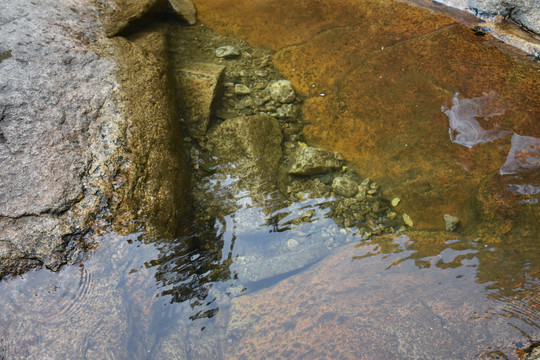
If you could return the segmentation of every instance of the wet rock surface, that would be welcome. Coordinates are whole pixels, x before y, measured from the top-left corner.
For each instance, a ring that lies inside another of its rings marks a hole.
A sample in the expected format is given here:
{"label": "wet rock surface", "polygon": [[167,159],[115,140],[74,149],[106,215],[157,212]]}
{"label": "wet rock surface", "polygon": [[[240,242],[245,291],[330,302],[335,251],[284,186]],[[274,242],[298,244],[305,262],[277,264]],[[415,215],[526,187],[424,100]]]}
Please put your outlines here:
{"label": "wet rock surface", "polygon": [[[377,184],[343,167],[346,159],[338,152],[309,146],[299,141],[302,137],[302,115],[298,109],[301,101],[288,80],[282,79],[271,65],[266,50],[252,48],[236,39],[217,34],[202,27],[188,29],[178,28],[173,38],[172,54],[178,63],[190,61],[189,54],[178,50],[197,48],[199,59],[225,67],[222,80],[225,92],[211,96],[218,107],[206,126],[208,131],[195,137],[185,139],[195,173],[193,183],[196,226],[204,228],[213,222],[222,223],[224,236],[232,231],[235,243],[230,252],[230,270],[241,284],[259,282],[307,267],[325,256],[329,250],[352,240],[354,235],[367,238],[375,234],[391,233],[405,229],[403,221],[389,206]],[[263,231],[273,228],[295,229],[295,235],[260,244],[250,238],[258,238]],[[337,227],[329,227],[327,233],[316,236],[308,235],[324,223],[335,221],[351,237],[343,236]],[[193,97],[195,103],[179,109],[180,113],[198,113],[200,108],[210,109],[205,97],[196,105],[197,97]],[[193,93],[193,89],[181,81],[177,83],[177,93]],[[223,56],[231,48],[235,49],[234,56]],[[293,209],[303,209],[297,215]]]}
{"label": "wet rock surface", "polygon": [[294,175],[311,175],[320,174],[339,169],[343,166],[345,159],[341,153],[334,151],[314,147],[304,146],[299,146],[289,157],[288,162],[287,173]]}
{"label": "wet rock surface", "polygon": [[[102,224],[113,224],[127,232],[139,228],[158,230],[150,223],[161,224],[160,235],[175,233],[186,215],[180,204],[188,198],[182,144],[171,139],[182,138],[174,114],[174,87],[170,82],[165,39],[166,29],[148,29],[127,39],[121,36],[107,41],[97,17],[98,12],[93,3],[83,3],[78,13],[67,1],[55,6],[39,3],[26,7],[14,2],[2,4],[2,45],[9,49],[0,64],[2,95],[0,99],[0,163],[4,171],[0,175],[0,253],[2,257],[0,275],[22,272],[31,267],[43,265],[56,271],[62,264],[80,261],[86,245],[83,238]],[[84,19],[73,24],[73,18],[79,16]],[[164,171],[176,174],[171,177],[162,175]]]}
{"label": "wet rock surface", "polygon": [[[101,36],[96,16],[89,3],[84,3],[77,11],[67,2],[61,2],[56,6],[40,1],[25,5],[16,1],[2,2],[0,20],[2,46],[9,50],[9,56],[4,56],[0,66],[0,158],[0,245],[2,257],[0,268],[0,276],[14,269],[22,270],[28,266],[43,264],[54,270],[67,261],[64,249],[87,231],[89,222],[104,199],[101,178],[109,176],[106,168],[117,148],[121,125],[121,118],[116,101],[118,86],[114,77],[115,65],[112,60],[98,55],[102,48],[98,43]],[[109,166],[112,171],[116,165],[114,161]],[[82,19],[73,24],[74,17]]]}
{"label": "wet rock surface", "polygon": [[540,35],[540,5],[537,1],[531,0],[507,0],[503,1],[499,0],[481,0],[468,0],[467,6],[476,14],[481,16],[490,17],[510,18],[526,28]]}
{"label": "wet rock surface", "polygon": [[177,101],[181,109],[185,109],[183,113],[183,119],[186,123],[188,133],[193,137],[199,137],[205,135],[208,127],[209,122],[215,108],[214,99],[222,89],[221,79],[224,67],[220,65],[192,62],[194,63],[188,63],[180,68],[175,69],[176,82],[178,83],[181,90],[177,94]]}
{"label": "wet rock surface", "polygon": [[170,7],[176,14],[181,19],[190,25],[196,24],[196,10],[191,0],[97,0],[93,3],[96,4],[100,12],[105,32],[107,36],[112,37],[129,32],[137,28],[137,27],[145,17],[153,17],[166,16]]}

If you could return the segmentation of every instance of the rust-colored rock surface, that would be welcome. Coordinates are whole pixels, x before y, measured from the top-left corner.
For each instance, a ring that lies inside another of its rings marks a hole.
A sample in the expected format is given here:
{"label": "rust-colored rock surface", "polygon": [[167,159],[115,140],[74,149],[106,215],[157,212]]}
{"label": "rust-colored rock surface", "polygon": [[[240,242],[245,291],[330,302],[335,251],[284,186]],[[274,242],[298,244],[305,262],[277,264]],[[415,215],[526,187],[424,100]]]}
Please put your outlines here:
{"label": "rust-colored rock surface", "polygon": [[[369,245],[360,248],[349,246],[340,249],[310,269],[259,292],[233,300],[224,354],[227,359],[266,359],[270,358],[297,359],[408,359],[427,358],[431,359],[468,358],[496,353],[516,357],[512,347],[505,345],[523,341],[519,328],[532,336],[539,330],[527,324],[527,312],[519,313],[520,300],[509,306],[490,297],[476,283],[471,268],[478,253],[474,250],[451,249],[443,243],[439,245],[444,251],[434,257],[422,254],[424,265],[415,267],[412,261],[404,261],[407,256],[414,257],[414,252],[406,250],[409,239],[403,238],[388,243],[390,255],[385,257],[376,255],[381,252],[379,246]],[[521,301],[534,309],[534,291]]]}
{"label": "rust-colored rock surface", "polygon": [[[246,39],[254,45],[275,49],[274,63],[292,83],[298,93],[306,97],[303,109],[305,139],[312,145],[342,152],[351,165],[364,176],[376,179],[384,185],[388,197],[401,197],[400,209],[410,215],[418,229],[441,229],[441,219],[444,213],[453,213],[459,216],[468,232],[475,232],[472,226],[481,223],[473,198],[479,184],[500,171],[510,149],[512,134],[540,138],[540,69],[532,62],[527,63],[498,49],[500,42],[484,34],[478,34],[448,17],[435,14],[425,9],[387,0],[337,1],[332,3],[313,1],[235,1],[197,0],[200,21],[211,27]],[[463,104],[478,101],[479,114],[468,114],[466,126],[472,125],[489,139],[469,147],[454,141],[449,116],[444,113],[453,106],[453,98]],[[540,186],[540,177],[536,175],[514,181]],[[514,210],[518,213],[527,214],[531,204],[520,203]],[[520,227],[518,216],[510,220],[510,228]],[[510,200],[511,195],[503,190],[497,197]],[[493,211],[498,212],[496,204],[484,204]]]}

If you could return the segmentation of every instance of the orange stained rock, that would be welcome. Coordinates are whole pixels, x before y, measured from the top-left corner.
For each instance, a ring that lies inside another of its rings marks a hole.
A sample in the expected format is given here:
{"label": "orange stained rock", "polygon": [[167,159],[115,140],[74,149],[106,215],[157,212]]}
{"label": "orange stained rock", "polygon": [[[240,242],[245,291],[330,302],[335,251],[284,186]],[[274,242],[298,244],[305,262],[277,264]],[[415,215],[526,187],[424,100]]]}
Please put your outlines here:
{"label": "orange stained rock", "polygon": [[[449,134],[449,119],[441,107],[450,108],[457,92],[460,100],[478,98],[486,94],[495,94],[493,103],[485,103],[487,116],[477,118],[479,126],[486,130],[496,129],[540,138],[540,71],[537,65],[522,62],[498,49],[498,42],[488,36],[475,36],[473,31],[448,17],[434,14],[428,10],[388,0],[352,0],[320,1],[298,0],[277,1],[263,0],[196,0],[200,20],[211,28],[246,39],[253,45],[275,49],[274,64],[306,99],[303,107],[304,135],[308,143],[342,152],[354,168],[363,175],[383,183],[388,198],[396,196],[402,199],[399,210],[409,214],[418,229],[443,229],[442,217],[446,213],[457,215],[465,226],[493,218],[493,214],[482,215],[484,210],[492,212],[506,207],[505,202],[515,202],[503,188],[497,196],[485,197],[478,204],[475,197],[479,184],[498,174],[509,150],[511,135],[469,148],[451,141]],[[530,211],[524,205],[512,206],[519,213]],[[540,178],[532,177],[533,184],[540,187]],[[515,216],[510,220],[510,226],[521,218]],[[498,199],[496,203],[484,203],[489,198]]]}

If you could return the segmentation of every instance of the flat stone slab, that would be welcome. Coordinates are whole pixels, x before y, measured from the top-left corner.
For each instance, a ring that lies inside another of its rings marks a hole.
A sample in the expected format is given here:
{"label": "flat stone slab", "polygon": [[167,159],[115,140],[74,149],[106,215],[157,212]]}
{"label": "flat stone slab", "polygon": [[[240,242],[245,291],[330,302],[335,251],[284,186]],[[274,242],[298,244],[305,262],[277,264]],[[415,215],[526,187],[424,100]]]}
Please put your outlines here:
{"label": "flat stone slab", "polygon": [[309,146],[299,146],[294,153],[290,156],[287,171],[289,174],[296,175],[312,175],[319,174],[338,169],[343,165],[344,158],[342,154],[338,152]]}
{"label": "flat stone slab", "polygon": [[178,86],[177,93],[179,98],[177,98],[181,113],[186,123],[190,135],[194,137],[200,137],[205,135],[214,109],[214,100],[220,90],[222,74],[224,70],[224,66],[214,64],[193,62],[185,64],[181,67],[175,69],[175,74]]}

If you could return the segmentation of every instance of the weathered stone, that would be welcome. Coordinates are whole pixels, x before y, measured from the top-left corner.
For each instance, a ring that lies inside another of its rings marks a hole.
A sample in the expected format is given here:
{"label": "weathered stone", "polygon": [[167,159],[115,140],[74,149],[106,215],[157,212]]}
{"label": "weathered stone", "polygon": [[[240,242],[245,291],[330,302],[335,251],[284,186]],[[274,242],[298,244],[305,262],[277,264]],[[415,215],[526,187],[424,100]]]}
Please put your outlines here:
{"label": "weathered stone", "polygon": [[116,0],[112,1],[108,0],[98,0],[101,4],[102,18],[107,36],[112,37],[119,34],[135,21],[141,18],[162,1],[160,0]]}
{"label": "weathered stone", "polygon": [[298,113],[298,108],[293,104],[283,104],[283,105],[277,108],[276,111],[277,117],[283,119],[295,119]]}
{"label": "weathered stone", "polygon": [[289,159],[289,164],[287,168],[287,173],[295,175],[310,175],[321,174],[333,170],[339,169],[343,164],[344,158],[342,154],[336,151],[332,151],[314,147],[304,146],[299,146]]}
{"label": "weathered stone", "polygon": [[481,16],[492,17],[496,16],[510,18],[530,30],[540,35],[540,3],[536,0],[468,0],[468,6],[476,14]]}
{"label": "weathered stone", "polygon": [[200,137],[205,135],[212,114],[214,110],[216,96],[221,90],[221,82],[224,66],[205,63],[190,63],[174,70],[178,87],[177,92],[178,96],[177,101],[180,107],[180,111],[186,123],[190,135],[194,137]]}
{"label": "weathered stone", "polygon": [[346,197],[352,197],[356,195],[358,191],[358,184],[354,181],[346,177],[340,176],[333,179],[332,188],[337,194],[342,195]]}
{"label": "weathered stone", "polygon": [[140,32],[128,39],[120,37],[113,38],[115,56],[119,61],[119,78],[123,79],[123,101],[125,105],[125,114],[130,126],[130,135],[127,140],[128,153],[122,155],[129,160],[129,166],[124,168],[122,175],[126,181],[117,191],[117,197],[121,198],[120,205],[113,223],[119,233],[127,233],[143,226],[149,235],[162,238],[176,236],[176,232],[182,227],[183,221],[187,216],[189,184],[187,158],[180,140],[184,137],[178,125],[177,110],[175,106],[174,86],[167,57],[167,28],[163,25]]}
{"label": "weathered stone", "polygon": [[274,119],[265,115],[259,115],[251,117],[243,117],[227,120],[217,126],[208,134],[208,143],[212,148],[212,152],[220,161],[238,163],[249,161],[254,161],[275,168],[279,163],[282,157],[280,145],[282,140],[281,130],[278,122]]}
{"label": "weathered stone", "polygon": [[252,92],[250,88],[247,86],[243,84],[236,84],[234,87],[234,93],[238,95],[246,95],[251,93]]}
{"label": "weathered stone", "polygon": [[3,56],[0,65],[0,201],[0,277],[9,272],[40,264],[56,269],[67,260],[65,248],[73,245],[87,230],[91,219],[104,197],[103,179],[114,173],[117,166],[113,156],[121,142],[122,118],[117,102],[118,86],[114,74],[114,63],[110,58],[98,56],[100,29],[93,9],[89,1],[81,1],[76,14],[68,1],[50,2],[40,0],[25,4],[12,0],[5,0],[0,6],[0,28]]}
{"label": "weathered stone", "polygon": [[216,56],[219,58],[232,58],[240,56],[241,54],[239,50],[233,46],[229,45],[225,45],[227,46],[223,46],[216,49]]}
{"label": "weathered stone", "polygon": [[270,96],[273,100],[282,103],[289,103],[295,100],[296,96],[294,90],[290,81],[286,80],[278,80],[268,85],[266,89]]}
{"label": "weathered stone", "polygon": [[188,24],[192,25],[196,23],[197,19],[196,18],[196,10],[191,0],[168,0],[175,13],[185,20]]}
{"label": "weathered stone", "polygon": [[459,224],[459,220],[457,217],[447,214],[445,214],[444,217],[445,225],[445,229],[448,231],[455,231],[457,228]]}

